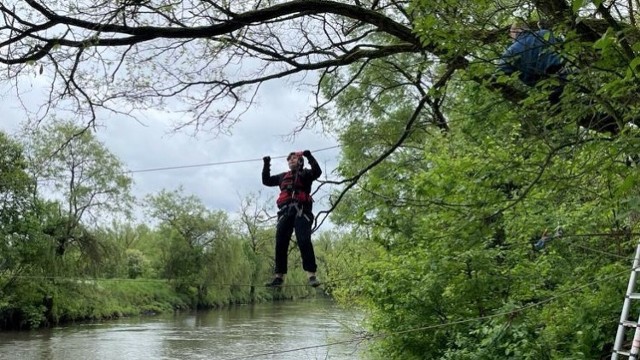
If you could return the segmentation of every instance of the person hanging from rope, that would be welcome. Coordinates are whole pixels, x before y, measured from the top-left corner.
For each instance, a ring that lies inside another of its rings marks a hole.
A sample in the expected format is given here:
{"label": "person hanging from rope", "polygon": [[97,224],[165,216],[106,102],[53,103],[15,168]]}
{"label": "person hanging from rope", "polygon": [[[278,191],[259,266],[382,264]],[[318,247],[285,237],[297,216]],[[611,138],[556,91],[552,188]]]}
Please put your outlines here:
{"label": "person hanging from rope", "polygon": [[511,26],[509,35],[513,40],[512,44],[505,50],[499,61],[498,69],[506,75],[510,75],[517,72],[520,80],[525,84],[531,87],[536,86],[540,81],[554,77],[558,80],[548,98],[552,106],[558,104],[566,83],[567,72],[562,59],[558,52],[558,47],[561,41],[549,30],[543,28],[537,31],[532,31],[526,23],[515,23]]}
{"label": "person hanging from rope", "polygon": [[[311,231],[313,219],[311,189],[313,181],[317,180],[323,172],[309,150],[301,152],[292,152],[287,157],[289,171],[271,176],[270,171],[271,158],[267,156],[263,157],[262,184],[270,187],[279,186],[281,191],[276,202],[279,210],[277,214],[274,279],[265,286],[272,287],[281,286],[284,282],[284,277],[287,272],[287,259],[289,244],[295,230],[296,240],[301,254],[303,269],[307,272],[309,285],[316,287],[321,285],[316,276],[317,267],[311,237]],[[311,169],[305,169],[303,156],[307,158]]]}

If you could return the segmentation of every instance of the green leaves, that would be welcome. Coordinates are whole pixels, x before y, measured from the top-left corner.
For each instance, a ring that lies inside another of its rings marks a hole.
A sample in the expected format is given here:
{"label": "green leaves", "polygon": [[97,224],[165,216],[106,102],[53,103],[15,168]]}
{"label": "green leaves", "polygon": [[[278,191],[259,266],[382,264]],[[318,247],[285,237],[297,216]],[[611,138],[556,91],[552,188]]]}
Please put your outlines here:
{"label": "green leaves", "polygon": [[614,44],[616,40],[612,29],[608,29],[607,32],[602,35],[598,40],[594,42],[593,47],[596,49],[602,50],[606,49],[610,47]]}
{"label": "green leaves", "polygon": [[86,228],[102,218],[109,218],[119,213],[127,215],[131,205],[132,198],[129,192],[132,180],[125,172],[121,161],[115,156],[92,134],[90,129],[80,127],[68,121],[57,121],[40,128],[24,141],[30,157],[29,168],[35,178],[41,180],[46,179],[46,184],[56,195],[62,204],[52,240],[56,243],[58,255],[62,255],[68,250],[68,246],[76,246],[93,260],[98,262],[101,252],[99,244]]}
{"label": "green leaves", "polygon": [[585,0],[572,0],[571,3],[572,10],[574,13],[578,13],[581,7],[582,8],[584,6]]}
{"label": "green leaves", "polygon": [[[625,155],[638,153],[636,136],[631,133],[620,135],[615,140],[576,127],[573,120],[581,114],[584,96],[568,91],[561,117],[550,114],[545,89],[528,89],[529,99],[516,105],[496,99],[495,94],[462,81],[445,109],[451,129],[446,133],[436,132],[425,123],[418,127],[396,152],[360,179],[333,216],[343,224],[355,226],[363,244],[350,250],[356,260],[344,267],[366,275],[338,292],[351,295],[348,300],[364,305],[371,314],[371,328],[388,335],[374,347],[388,359],[436,358],[457,359],[520,358],[524,359],[569,358],[579,353],[596,359],[603,355],[613,321],[598,321],[583,315],[579,302],[592,302],[591,311],[606,319],[615,319],[622,299],[594,300],[588,291],[573,290],[577,285],[597,281],[599,269],[617,265],[631,250],[626,239],[612,234],[633,224],[638,172],[624,164]],[[344,155],[340,168],[346,178],[376,158],[398,135],[407,113],[367,111],[342,131]],[[590,324],[581,336],[550,319],[573,316],[573,329]],[[548,241],[542,249],[536,250],[533,245],[543,237],[554,233],[559,225],[568,235]],[[400,109],[412,100],[399,98],[407,92],[388,90],[385,96],[396,101],[392,109]],[[371,89],[360,87],[349,92],[349,102],[359,97]],[[438,331],[412,333],[410,329],[441,325]],[[604,86],[599,92],[610,99],[621,94]],[[624,283],[624,279],[610,279],[612,288]],[[457,326],[458,320],[479,319],[464,326]],[[611,233],[611,237],[571,235]],[[486,315],[509,314],[485,320]],[[604,40],[599,45],[615,49]],[[346,101],[343,110],[353,108]],[[379,79],[371,78],[373,88]],[[565,293],[568,297],[552,301]]]}

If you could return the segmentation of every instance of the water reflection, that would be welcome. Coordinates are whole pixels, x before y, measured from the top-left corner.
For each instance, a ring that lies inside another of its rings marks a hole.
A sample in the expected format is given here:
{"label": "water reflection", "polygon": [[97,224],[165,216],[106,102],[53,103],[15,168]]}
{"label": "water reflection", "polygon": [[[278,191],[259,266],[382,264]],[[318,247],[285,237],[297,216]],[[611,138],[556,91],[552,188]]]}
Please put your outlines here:
{"label": "water reflection", "polygon": [[[249,358],[256,359],[330,359],[335,360],[356,359],[360,353],[357,342],[339,345],[323,346],[327,344],[351,339],[358,330],[359,314],[341,309],[329,300],[317,299],[313,300],[238,306],[220,310],[162,317],[127,319],[106,323],[73,325],[61,328],[30,332],[0,332],[0,359],[38,359],[53,360],[94,359],[233,359]],[[308,348],[300,351],[282,352],[300,348]],[[281,352],[278,354],[266,354],[271,352]]]}

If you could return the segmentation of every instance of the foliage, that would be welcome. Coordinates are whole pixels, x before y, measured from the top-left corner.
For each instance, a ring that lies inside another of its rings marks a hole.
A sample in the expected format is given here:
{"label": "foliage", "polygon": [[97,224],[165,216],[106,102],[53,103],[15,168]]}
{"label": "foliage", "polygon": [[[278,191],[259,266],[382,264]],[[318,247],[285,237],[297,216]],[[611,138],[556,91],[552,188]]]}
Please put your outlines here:
{"label": "foliage", "polygon": [[[459,89],[467,104],[450,110],[450,121],[457,126],[444,133],[426,128],[426,135],[410,137],[395,152],[358,182],[334,217],[339,223],[354,226],[360,237],[340,245],[356,243],[349,262],[339,265],[344,272],[355,268],[362,276],[333,292],[343,299],[355,299],[370,312],[370,326],[374,334],[385,334],[370,348],[381,357],[394,359],[431,358],[454,359],[493,359],[497,358],[558,359],[604,357],[611,348],[628,276],[629,258],[635,245],[632,236],[638,226],[635,184],[639,175],[626,159],[638,151],[635,129],[613,139],[569,124],[557,124],[543,133],[531,133],[529,126],[543,126],[522,121],[521,116],[504,104],[485,105],[493,95],[472,86]],[[386,128],[398,118],[387,113],[365,125],[356,121],[342,133],[346,153],[341,168],[347,177],[371,153],[375,154],[394,138]],[[552,235],[560,225],[565,235],[548,241],[541,250],[533,245],[545,235]]]}
{"label": "foliage", "polygon": [[151,281],[147,280],[133,281],[105,280],[101,281],[74,279],[54,280],[38,279],[38,281],[20,280],[13,286],[14,294],[12,304],[0,308],[3,327],[34,328],[41,326],[81,320],[95,320],[113,318],[125,316],[148,315],[180,309],[189,307],[186,298],[172,290],[171,286],[166,281]]}
{"label": "foliage", "polygon": [[0,133],[0,235],[2,239],[0,243],[0,273],[6,271],[17,270],[21,264],[20,252],[26,250],[20,245],[25,245],[28,241],[23,231],[29,226],[31,207],[31,194],[33,190],[33,182],[26,171],[27,165],[22,149],[19,143],[11,139],[5,133]]}
{"label": "foliage", "polygon": [[100,143],[92,133],[67,121],[54,123],[43,127],[37,131],[26,141],[31,157],[30,170],[36,179],[47,184],[47,188],[57,194],[60,205],[58,216],[52,219],[45,231],[56,241],[58,254],[63,256],[69,246],[76,246],[95,262],[100,261],[101,251],[97,240],[86,227],[121,212],[127,213],[132,199],[129,193],[131,182],[130,177],[124,173],[123,164]]}
{"label": "foliage", "polygon": [[[475,358],[603,358],[610,352],[634,243],[638,222],[636,154],[639,150],[637,126],[638,105],[627,97],[637,91],[633,65],[637,40],[634,13],[610,13],[622,4],[612,1],[608,9],[597,3],[577,2],[570,12],[566,2],[475,2],[469,3],[413,1],[414,30],[433,56],[398,54],[350,65],[322,77],[322,92],[338,106],[326,116],[338,125],[344,154],[339,171],[353,185],[335,195],[341,201],[332,219],[357,233],[346,235],[338,246],[351,249],[349,261],[333,263],[344,273],[360,274],[355,281],[338,287],[333,293],[342,300],[362,304],[370,314],[370,327],[377,340],[371,350],[381,358],[445,358],[450,359]],[[514,78],[495,74],[495,60],[508,44],[505,38],[489,32],[518,19],[534,24],[539,14],[547,17],[555,31],[563,34],[566,40],[558,50],[567,60],[571,72],[559,109],[550,109],[547,97],[557,78],[527,89]],[[588,17],[595,13],[607,19],[604,28]],[[603,112],[615,118],[614,123],[601,123]],[[548,240],[561,227],[565,235]],[[543,238],[548,238],[541,250],[534,245]],[[390,40],[382,36],[378,41],[381,46]]]}
{"label": "foliage", "polygon": [[142,275],[143,275],[146,261],[142,252],[138,250],[134,249],[127,249],[126,252],[127,262],[127,266],[129,278],[134,279]]}

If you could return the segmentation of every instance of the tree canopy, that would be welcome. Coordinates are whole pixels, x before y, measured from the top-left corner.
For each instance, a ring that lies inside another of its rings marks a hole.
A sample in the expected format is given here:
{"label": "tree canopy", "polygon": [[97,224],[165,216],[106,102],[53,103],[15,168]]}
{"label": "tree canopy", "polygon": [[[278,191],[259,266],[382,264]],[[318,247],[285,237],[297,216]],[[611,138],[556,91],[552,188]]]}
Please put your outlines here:
{"label": "tree canopy", "polygon": [[[386,62],[404,81],[396,85],[415,97],[413,108],[443,130],[449,125],[440,105],[456,91],[454,80],[471,80],[500,89],[502,97],[514,101],[523,100],[523,90],[512,82],[494,85],[486,83],[494,71],[492,62],[504,47],[509,23],[517,18],[533,21],[541,18],[566,36],[567,44],[563,50],[574,65],[583,72],[575,82],[593,91],[606,83],[630,86],[636,81],[636,45],[635,9],[632,2],[548,1],[465,2],[451,1],[337,1],[315,0],[225,2],[201,1],[101,1],[73,0],[48,2],[30,0],[2,2],[3,20],[0,62],[9,66],[2,78],[15,80],[21,74],[37,71],[51,84],[51,92],[43,114],[62,103],[71,106],[90,121],[94,121],[98,107],[132,115],[135,109],[165,106],[191,114],[182,125],[213,129],[231,126],[253,101],[261,84],[272,79],[287,77],[316,89],[317,101],[309,110],[307,121],[319,120],[337,96],[362,82],[364,72]],[[620,112],[619,106],[629,104],[630,99],[620,93],[617,99],[603,98],[592,96],[611,112]],[[319,85],[336,75],[341,83],[322,94]],[[392,88],[382,86],[372,90],[372,99]],[[311,71],[320,75],[307,78],[293,76]],[[621,122],[631,119],[616,113]]]}

